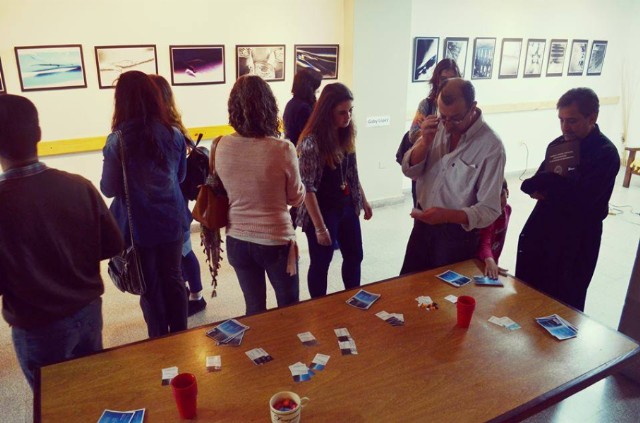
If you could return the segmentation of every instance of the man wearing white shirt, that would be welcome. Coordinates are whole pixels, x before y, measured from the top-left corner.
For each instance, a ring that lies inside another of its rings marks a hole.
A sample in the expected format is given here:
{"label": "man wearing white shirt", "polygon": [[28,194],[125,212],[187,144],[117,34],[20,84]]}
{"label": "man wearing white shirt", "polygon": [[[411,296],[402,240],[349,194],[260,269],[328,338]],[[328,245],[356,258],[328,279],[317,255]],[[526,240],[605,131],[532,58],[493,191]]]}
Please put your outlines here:
{"label": "man wearing white shirt", "polygon": [[414,220],[414,226],[408,242],[401,274],[431,269],[475,257],[478,245],[478,229],[489,226],[501,214],[500,197],[506,158],[503,144],[500,139],[484,120],[475,100],[475,91],[471,82],[458,78],[451,78],[442,83],[438,100],[439,115],[426,116],[421,126],[421,136],[403,158],[402,169],[404,174],[417,182],[417,208],[410,213]]}

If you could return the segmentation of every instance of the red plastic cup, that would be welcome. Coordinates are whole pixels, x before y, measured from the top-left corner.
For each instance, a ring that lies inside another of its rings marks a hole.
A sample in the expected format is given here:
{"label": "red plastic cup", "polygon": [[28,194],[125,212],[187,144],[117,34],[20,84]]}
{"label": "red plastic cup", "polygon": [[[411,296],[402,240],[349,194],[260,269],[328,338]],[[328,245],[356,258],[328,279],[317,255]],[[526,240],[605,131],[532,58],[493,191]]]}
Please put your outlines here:
{"label": "red plastic cup", "polygon": [[467,328],[469,327],[474,310],[475,310],[476,302],[474,298],[470,296],[459,296],[457,300],[457,326],[461,328]]}
{"label": "red plastic cup", "polygon": [[192,419],[196,417],[197,403],[197,383],[195,375],[188,373],[181,373],[174,377],[171,381],[172,390],[177,406],[179,414],[182,419]]}

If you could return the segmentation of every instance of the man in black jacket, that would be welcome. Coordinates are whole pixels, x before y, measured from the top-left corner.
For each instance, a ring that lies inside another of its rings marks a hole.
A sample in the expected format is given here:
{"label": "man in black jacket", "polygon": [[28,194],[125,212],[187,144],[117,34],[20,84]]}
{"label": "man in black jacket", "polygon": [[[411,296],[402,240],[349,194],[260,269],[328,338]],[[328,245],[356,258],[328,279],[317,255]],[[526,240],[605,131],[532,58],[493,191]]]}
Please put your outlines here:
{"label": "man in black jacket", "polygon": [[599,110],[598,96],[589,88],[575,88],[565,93],[557,103],[558,115],[563,135],[551,142],[547,149],[545,159],[534,176],[524,181],[521,189],[538,201],[520,235],[516,267],[516,277],[555,298],[582,311],[584,307],[587,290],[594,272],[599,252],[602,230],[602,222],[608,213],[608,204],[620,165],[619,155],[615,146],[600,130],[596,123]]}

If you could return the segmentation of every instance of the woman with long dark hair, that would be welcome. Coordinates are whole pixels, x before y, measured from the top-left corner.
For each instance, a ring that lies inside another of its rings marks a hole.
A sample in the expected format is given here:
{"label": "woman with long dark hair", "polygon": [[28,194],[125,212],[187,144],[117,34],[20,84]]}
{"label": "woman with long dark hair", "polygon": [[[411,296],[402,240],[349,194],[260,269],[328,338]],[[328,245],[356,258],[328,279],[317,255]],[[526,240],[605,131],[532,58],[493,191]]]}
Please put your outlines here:
{"label": "woman with long dark hair", "polygon": [[180,189],[180,182],[184,179],[186,168],[186,154],[184,137],[178,129],[172,127],[157,90],[148,76],[140,71],[130,71],[121,75],[116,84],[114,113],[112,120],[112,131],[103,150],[104,163],[100,187],[104,195],[113,199],[110,208],[127,242],[131,242],[125,195],[120,148],[123,142],[133,228],[133,240],[139,250],[142,269],[147,287],[146,293],[141,296],[140,302],[150,338],[187,329],[187,297],[181,274],[181,253],[184,232],[189,228],[184,199]]}
{"label": "woman with long dark hair", "polygon": [[[202,285],[199,262],[193,250],[190,229],[184,235],[183,241],[181,266],[183,279],[188,285],[190,291],[188,305],[188,317],[203,310],[206,306],[206,302],[202,294]],[[163,76],[152,74],[148,76],[159,91],[162,101],[167,111],[167,116],[172,126],[180,130],[184,137],[187,150],[190,151],[195,145],[191,139],[188,131],[182,121],[181,115],[175,103],[173,92],[167,80]],[[188,207],[186,211],[190,224],[193,219]],[[188,200],[185,195],[185,206],[188,206]]]}
{"label": "woman with long dark hair", "polygon": [[278,139],[279,135],[278,107],[270,87],[262,78],[254,75],[246,75],[239,78],[232,88],[228,102],[229,122],[236,132],[221,138],[211,154],[215,154],[215,169],[227,192],[229,200],[228,224],[226,228],[226,251],[229,262],[236,272],[245,299],[247,315],[266,310],[266,273],[274,289],[278,307],[299,301],[299,282],[297,268],[297,248],[294,229],[286,206],[299,206],[304,198],[304,188],[300,180],[295,147],[287,140]]}
{"label": "woman with long dark hair", "polygon": [[311,114],[316,100],[316,93],[322,80],[322,75],[313,69],[303,68],[295,74],[291,92],[293,96],[286,106],[283,115],[285,133],[285,137],[297,145],[299,137]]}
{"label": "woman with long dark hair", "polygon": [[308,284],[311,297],[326,296],[328,271],[333,255],[336,240],[343,256],[342,275],[345,288],[359,287],[361,273],[360,268],[363,257],[362,240],[359,217],[360,211],[364,209],[364,218],[368,221],[372,216],[372,210],[366,199],[359,180],[356,157],[355,140],[355,129],[352,121],[353,95],[347,87],[339,82],[325,86],[303,131],[298,146],[301,177],[307,191],[304,203],[298,210],[297,223],[307,236],[311,261],[308,276]]}

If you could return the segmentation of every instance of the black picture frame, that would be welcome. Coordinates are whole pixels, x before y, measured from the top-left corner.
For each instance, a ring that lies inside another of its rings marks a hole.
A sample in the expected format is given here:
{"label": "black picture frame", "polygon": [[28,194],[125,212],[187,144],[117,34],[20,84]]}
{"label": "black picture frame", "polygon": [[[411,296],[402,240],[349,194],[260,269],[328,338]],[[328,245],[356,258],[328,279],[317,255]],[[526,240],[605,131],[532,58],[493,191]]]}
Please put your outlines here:
{"label": "black picture frame", "polygon": [[414,40],[413,63],[412,72],[412,82],[424,82],[429,80],[438,61],[439,37],[415,37]]}
{"label": "black picture frame", "polygon": [[571,46],[571,51],[567,73],[568,76],[583,76],[586,61],[588,42],[588,40],[580,39],[573,39]]}
{"label": "black picture frame", "polygon": [[442,55],[443,59],[449,58],[455,61],[463,78],[465,74],[468,50],[469,38],[467,37],[446,37],[443,46],[443,53]]}
{"label": "black picture frame", "polygon": [[100,89],[109,89],[114,88],[118,78],[122,73],[133,70],[141,71],[147,74],[158,74],[156,45],[147,44],[145,45],[118,45],[96,46],[94,47],[99,86]]}
{"label": "black picture frame", "polygon": [[0,60],[0,94],[6,94],[7,90],[6,89],[6,84],[3,71],[1,58]]}
{"label": "black picture frame", "polygon": [[22,92],[35,91],[86,88],[87,86],[82,46],[77,44],[61,45],[22,46],[14,48]]}
{"label": "black picture frame", "polygon": [[496,41],[496,37],[478,37],[474,39],[474,47],[471,74],[471,79],[492,79]]}
{"label": "black picture frame", "polygon": [[522,48],[523,38],[503,38],[501,45],[500,63],[498,77],[500,79],[517,78],[519,71],[519,66]]}
{"label": "black picture frame", "polygon": [[568,39],[552,39],[550,42],[548,54],[546,76],[551,77],[562,76],[564,71],[564,66],[568,44]]}
{"label": "black picture frame", "polygon": [[546,39],[527,39],[527,48],[525,56],[525,62],[523,72],[523,78],[540,77],[542,73],[545,55],[546,45]]}
{"label": "black picture frame", "polygon": [[601,75],[606,51],[608,42],[603,40],[594,40],[591,47],[591,51],[586,74],[589,76],[596,76]]}
{"label": "black picture frame", "polygon": [[283,44],[253,44],[251,45],[236,45],[236,78],[249,74],[261,76],[266,81],[285,81],[286,46]]}
{"label": "black picture frame", "polygon": [[339,44],[295,44],[294,49],[295,66],[294,69],[295,73],[304,68],[309,68],[321,73],[323,79],[330,80],[338,78]]}
{"label": "black picture frame", "polygon": [[225,62],[225,49],[224,45],[170,45],[169,50],[171,73],[171,84],[175,86],[188,85],[205,85],[224,84],[226,81]]}

